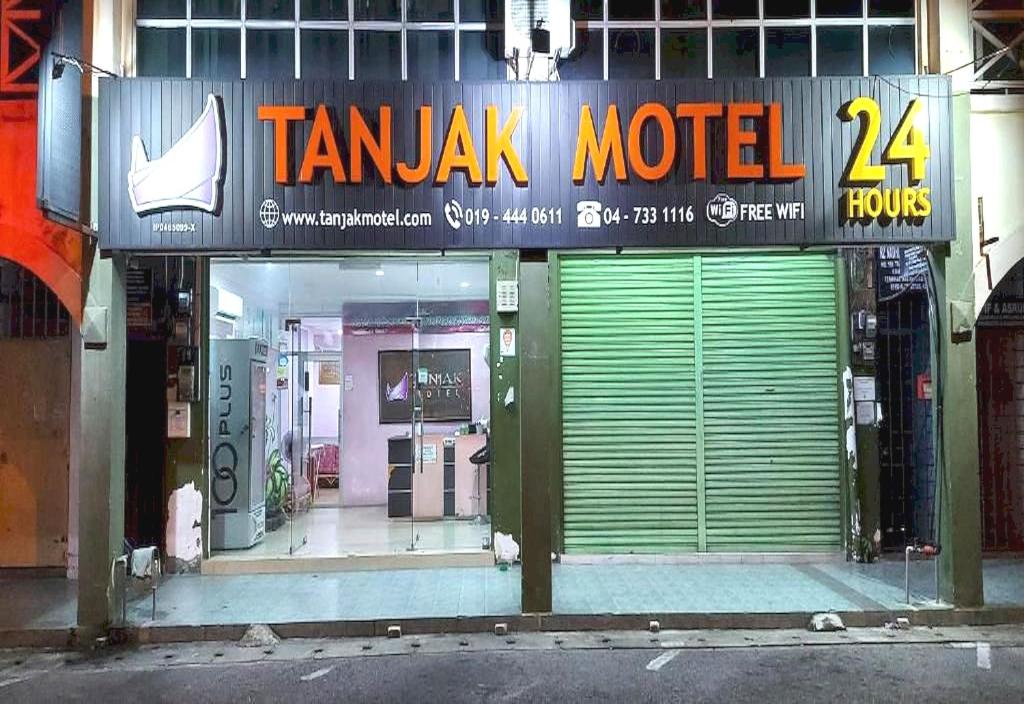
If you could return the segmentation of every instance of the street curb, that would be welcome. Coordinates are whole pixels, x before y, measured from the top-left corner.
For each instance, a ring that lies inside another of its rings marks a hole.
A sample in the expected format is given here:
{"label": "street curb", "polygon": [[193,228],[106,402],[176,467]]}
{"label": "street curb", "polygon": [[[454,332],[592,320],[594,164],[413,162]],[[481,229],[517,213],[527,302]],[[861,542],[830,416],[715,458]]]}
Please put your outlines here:
{"label": "street curb", "polygon": [[[510,632],[627,631],[646,630],[652,620],[660,621],[661,630],[720,630],[805,629],[812,616],[812,612],[786,612],[782,613],[632,614],[580,615],[553,614],[465,617],[274,623],[269,624],[280,638],[323,638],[386,637],[389,626],[399,626],[403,635],[493,633],[496,623],[506,623]],[[1024,623],[1024,608],[997,607],[991,608],[836,612],[848,628],[879,627],[900,617],[908,618],[912,626],[942,627],[963,626],[988,626]],[[145,625],[124,629],[123,635],[128,642],[144,644],[198,641],[227,641],[241,639],[248,625],[214,626],[171,626]]]}
{"label": "street curb", "polygon": [[[780,612],[776,613],[674,613],[576,615],[572,614],[527,614],[507,616],[489,616],[268,623],[280,638],[325,638],[386,637],[390,626],[399,626],[403,635],[493,633],[496,624],[505,623],[511,633],[590,631],[646,631],[651,621],[659,621],[661,630],[736,630],[805,629],[813,614],[809,612]],[[849,629],[877,627],[902,617],[909,619],[911,625],[928,627],[989,626],[1024,623],[1024,607],[988,607],[972,609],[953,609],[846,611],[835,612]],[[110,637],[113,642],[145,644],[210,641],[236,641],[242,638],[249,624],[164,625],[148,624],[110,630]],[[77,628],[0,629],[0,648],[72,648],[84,645]]]}

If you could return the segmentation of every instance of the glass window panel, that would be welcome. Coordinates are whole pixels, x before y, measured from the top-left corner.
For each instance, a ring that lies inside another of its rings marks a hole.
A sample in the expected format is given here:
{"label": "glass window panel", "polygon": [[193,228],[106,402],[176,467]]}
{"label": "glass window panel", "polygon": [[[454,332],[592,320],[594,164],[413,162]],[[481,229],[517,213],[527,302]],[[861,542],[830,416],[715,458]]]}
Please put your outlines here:
{"label": "glass window panel", "polygon": [[359,80],[401,80],[402,69],[401,56],[401,36],[400,32],[361,31],[355,33],[355,78]]}
{"label": "glass window panel", "polygon": [[460,22],[477,22],[500,23],[504,23],[504,4],[503,0],[459,0],[460,4]]}
{"label": "glass window panel", "polygon": [[715,29],[713,33],[713,76],[717,78],[728,77],[757,77],[759,73],[759,38],[757,29]]}
{"label": "glass window panel", "polygon": [[246,7],[246,13],[247,19],[294,19],[295,6],[294,5],[294,0],[247,0]]}
{"label": "glass window panel", "polygon": [[300,11],[300,18],[307,20],[325,19],[328,20],[348,20],[348,0],[301,0]]}
{"label": "glass window panel", "polygon": [[246,77],[254,79],[269,78],[294,78],[295,62],[294,32],[290,30],[260,30],[248,29],[246,39]]}
{"label": "glass window panel", "polygon": [[816,7],[816,13],[818,17],[857,17],[862,16],[863,9],[861,0],[818,0]]}
{"label": "glass window panel", "polygon": [[460,80],[504,80],[507,75],[504,57],[504,34],[500,31],[470,32],[466,31],[461,33],[460,56]]}
{"label": "glass window panel", "polygon": [[597,19],[599,20],[603,18],[603,4],[602,0],[572,0],[571,5],[571,17],[574,19]]}
{"label": "glass window panel", "polygon": [[712,0],[712,15],[713,19],[727,19],[758,18],[758,4],[757,0]]}
{"label": "glass window panel", "polygon": [[170,29],[138,28],[136,36],[137,52],[137,67],[137,76],[186,77],[186,28]]}
{"label": "glass window panel", "polygon": [[407,0],[407,19],[410,21],[454,21],[453,0]]}
{"label": "glass window panel", "polygon": [[192,17],[201,19],[206,18],[221,18],[240,19],[241,15],[240,0],[192,0]]}
{"label": "glass window panel", "polygon": [[609,19],[613,20],[636,19],[654,19],[654,4],[653,0],[608,0],[609,4]]}
{"label": "glass window panel", "polygon": [[192,33],[192,77],[222,80],[234,80],[240,78],[241,66],[240,29],[209,29],[193,28]]}
{"label": "glass window panel", "polygon": [[575,48],[568,58],[558,64],[559,78],[569,80],[603,79],[603,35],[601,30],[586,30],[577,28],[575,35]]}
{"label": "glass window panel", "polygon": [[661,0],[661,13],[662,19],[675,20],[689,20],[706,19],[706,0]]}
{"label": "glass window panel", "polygon": [[625,29],[609,31],[609,79],[651,79],[655,78],[654,49],[654,30],[644,30]]}
{"label": "glass window panel", "polygon": [[810,4],[809,0],[764,0],[764,10],[766,18],[810,18]]}
{"label": "glass window panel", "polygon": [[138,0],[137,5],[137,17],[141,19],[164,18],[186,18],[187,0]]}
{"label": "glass window panel", "polygon": [[348,30],[314,30],[304,29],[300,32],[301,52],[301,78],[324,79],[347,80],[348,76]]}
{"label": "glass window panel", "polygon": [[401,21],[400,0],[355,0],[354,7],[355,19],[360,20],[374,19]]}
{"label": "glass window panel", "polygon": [[916,74],[914,26],[880,26],[878,27],[869,27],[869,73],[875,75]]}
{"label": "glass window panel", "polygon": [[915,15],[914,6],[914,0],[869,0],[869,6],[868,8],[869,16],[879,16],[912,17]]}
{"label": "glass window panel", "polygon": [[765,76],[810,76],[811,70],[811,35],[810,28],[782,28],[768,27],[765,31]]}
{"label": "glass window panel", "polygon": [[409,80],[454,80],[454,31],[415,31],[409,30],[407,34],[408,67],[407,71]]}
{"label": "glass window panel", "polygon": [[663,30],[661,37],[661,75],[662,79],[679,78],[707,78],[707,34],[705,30],[699,29],[693,30]]}
{"label": "glass window panel", "polygon": [[818,27],[817,32],[817,76],[862,75],[863,55],[862,31],[861,27]]}

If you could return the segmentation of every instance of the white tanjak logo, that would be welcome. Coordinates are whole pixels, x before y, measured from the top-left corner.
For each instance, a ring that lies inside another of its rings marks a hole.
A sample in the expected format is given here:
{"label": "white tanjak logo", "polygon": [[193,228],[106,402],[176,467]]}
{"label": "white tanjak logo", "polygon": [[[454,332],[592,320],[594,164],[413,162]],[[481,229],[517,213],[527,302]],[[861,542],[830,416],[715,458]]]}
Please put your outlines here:
{"label": "white tanjak logo", "polygon": [[222,108],[219,98],[210,93],[202,114],[183,136],[158,159],[150,161],[141,138],[133,135],[131,147],[131,163],[128,175],[128,193],[134,211],[138,214],[164,209],[197,209],[212,213],[217,210],[220,202],[225,166]]}

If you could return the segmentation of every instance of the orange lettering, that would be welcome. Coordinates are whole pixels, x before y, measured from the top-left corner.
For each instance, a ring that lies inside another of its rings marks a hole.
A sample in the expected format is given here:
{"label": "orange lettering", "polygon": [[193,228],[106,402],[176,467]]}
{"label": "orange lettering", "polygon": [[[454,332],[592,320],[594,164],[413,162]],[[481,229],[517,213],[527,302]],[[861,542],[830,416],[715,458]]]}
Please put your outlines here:
{"label": "orange lettering", "polygon": [[428,176],[431,164],[432,122],[432,106],[420,106],[419,131],[419,162],[414,168],[406,162],[397,162],[396,171],[399,179],[406,184],[417,184],[423,182]]}
{"label": "orange lettering", "polygon": [[481,169],[463,107],[458,103],[453,111],[450,126],[444,141],[437,171],[434,181],[436,185],[442,185],[448,181],[451,171],[456,170],[465,170],[468,181],[475,186],[482,183]]}
{"label": "orange lettering", "polygon": [[805,177],[806,169],[804,164],[787,164],[783,162],[782,145],[783,140],[782,121],[782,106],[778,103],[772,103],[768,105],[769,127],[769,176],[774,179],[799,179]]}
{"label": "orange lettering", "polygon": [[764,166],[755,162],[747,164],[742,161],[742,147],[755,145],[757,141],[757,132],[747,131],[742,128],[742,118],[761,117],[764,111],[764,105],[757,103],[730,103],[728,107],[727,122],[727,177],[731,179],[762,179],[764,174]]}
{"label": "orange lettering", "polygon": [[260,105],[257,110],[257,118],[261,121],[272,121],[274,126],[274,144],[275,182],[282,184],[288,183],[289,179],[288,167],[289,155],[288,132],[288,123],[294,121],[301,121],[305,119],[305,108],[298,105],[284,105],[278,106]]}
{"label": "orange lettering", "polygon": [[299,182],[308,183],[312,182],[315,169],[322,168],[329,168],[335,183],[344,183],[346,179],[344,168],[339,153],[327,108],[321,104],[316,111],[309,140],[307,143],[300,169]]}
{"label": "orange lettering", "polygon": [[[676,137],[675,126],[672,115],[664,105],[657,103],[644,103],[635,112],[630,122],[628,133],[628,154],[630,166],[641,179],[648,181],[657,181],[665,177],[671,169],[675,159],[676,147]],[[660,128],[663,139],[663,149],[661,159],[654,166],[648,165],[643,156],[641,141],[644,123],[650,119],[655,120]]]}
{"label": "orange lettering", "polygon": [[357,107],[350,105],[351,177],[353,183],[362,183],[362,159],[364,147],[386,185],[392,183],[391,161],[392,157],[391,116],[391,107],[387,105],[380,105],[378,119],[380,127],[379,140],[375,139]]}
{"label": "orange lettering", "polygon": [[676,116],[680,118],[693,118],[693,179],[698,180],[706,180],[706,148],[707,138],[706,123],[709,118],[722,116],[723,112],[722,104],[717,103],[681,103],[676,106]]}
{"label": "orange lettering", "polygon": [[586,164],[588,156],[592,159],[596,178],[599,183],[603,183],[605,179],[610,155],[616,180],[623,181],[627,180],[621,133],[621,127],[616,104],[609,105],[607,117],[599,146],[590,105],[584,104],[581,110],[578,139],[575,153],[573,169],[573,180],[577,183],[583,183],[585,179]]}
{"label": "orange lettering", "polygon": [[513,108],[511,116],[498,132],[497,128],[498,112],[498,106],[490,105],[485,108],[486,120],[486,177],[488,184],[494,185],[498,180],[498,159],[503,158],[514,182],[522,187],[528,184],[527,174],[511,142],[512,135],[518,124],[524,109],[518,106]]}

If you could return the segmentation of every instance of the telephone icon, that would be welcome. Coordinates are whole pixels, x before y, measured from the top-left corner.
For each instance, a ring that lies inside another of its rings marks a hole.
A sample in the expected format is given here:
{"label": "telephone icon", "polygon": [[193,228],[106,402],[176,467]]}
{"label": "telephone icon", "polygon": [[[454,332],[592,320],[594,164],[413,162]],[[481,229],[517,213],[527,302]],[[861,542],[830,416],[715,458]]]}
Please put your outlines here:
{"label": "telephone icon", "polygon": [[599,228],[601,225],[601,220],[602,204],[598,201],[587,200],[577,202],[577,228]]}

